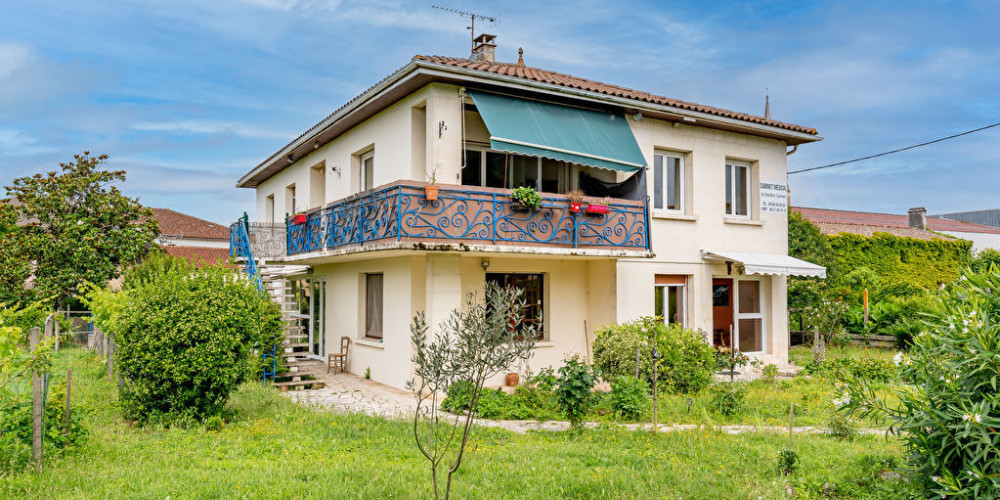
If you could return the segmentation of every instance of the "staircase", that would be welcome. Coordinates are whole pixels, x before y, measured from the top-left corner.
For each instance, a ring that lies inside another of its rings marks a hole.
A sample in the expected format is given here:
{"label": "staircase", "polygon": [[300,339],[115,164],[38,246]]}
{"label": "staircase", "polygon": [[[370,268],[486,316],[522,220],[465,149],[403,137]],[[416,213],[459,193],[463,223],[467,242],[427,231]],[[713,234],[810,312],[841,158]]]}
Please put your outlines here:
{"label": "staircase", "polygon": [[310,358],[308,335],[301,323],[291,284],[286,277],[292,274],[300,274],[309,268],[304,266],[267,265],[262,261],[259,265],[254,256],[255,251],[269,256],[276,251],[274,244],[279,242],[282,251],[284,247],[281,235],[275,235],[274,226],[261,231],[254,227],[255,233],[252,238],[249,217],[245,214],[230,226],[230,256],[241,260],[248,279],[269,296],[281,309],[283,337],[281,342],[275,348],[275,355],[280,361],[278,371],[273,376],[274,385],[283,391],[322,388],[324,384],[315,377],[326,367],[323,362]]}

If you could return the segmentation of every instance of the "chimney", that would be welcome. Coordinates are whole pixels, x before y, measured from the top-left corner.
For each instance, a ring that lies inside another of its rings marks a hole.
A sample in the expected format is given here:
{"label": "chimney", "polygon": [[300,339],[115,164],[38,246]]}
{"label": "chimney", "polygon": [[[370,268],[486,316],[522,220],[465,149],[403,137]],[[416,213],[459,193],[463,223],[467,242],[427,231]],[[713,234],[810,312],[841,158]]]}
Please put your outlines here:
{"label": "chimney", "polygon": [[927,230],[927,215],[925,207],[917,207],[908,209],[909,223],[909,227],[914,229]]}
{"label": "chimney", "polygon": [[474,60],[487,63],[495,63],[495,42],[496,36],[488,34],[481,34],[473,40],[474,44],[472,54]]}

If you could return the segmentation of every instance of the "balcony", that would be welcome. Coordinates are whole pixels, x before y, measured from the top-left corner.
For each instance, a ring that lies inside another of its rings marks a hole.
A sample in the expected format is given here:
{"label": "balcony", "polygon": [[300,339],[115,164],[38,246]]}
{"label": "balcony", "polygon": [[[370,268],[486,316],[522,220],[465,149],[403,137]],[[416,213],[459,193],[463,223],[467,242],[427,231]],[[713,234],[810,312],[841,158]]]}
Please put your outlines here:
{"label": "balcony", "polygon": [[606,215],[571,211],[569,202],[564,195],[544,194],[539,211],[518,211],[510,201],[509,190],[441,184],[437,201],[427,201],[424,192],[425,183],[401,181],[358,194],[307,213],[304,222],[296,223],[291,217],[287,222],[287,260],[291,260],[366,251],[396,249],[530,253],[633,257],[650,257],[647,209],[644,202],[618,199],[611,200]]}

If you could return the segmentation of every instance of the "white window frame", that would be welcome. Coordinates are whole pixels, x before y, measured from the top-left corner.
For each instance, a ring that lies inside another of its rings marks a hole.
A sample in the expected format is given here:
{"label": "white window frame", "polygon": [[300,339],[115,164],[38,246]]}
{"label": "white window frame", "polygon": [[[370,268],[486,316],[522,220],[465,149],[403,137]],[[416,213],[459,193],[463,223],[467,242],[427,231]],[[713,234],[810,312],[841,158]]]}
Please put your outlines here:
{"label": "white window frame", "polygon": [[[753,212],[753,204],[752,191],[751,187],[754,183],[753,178],[753,166],[751,162],[727,159],[725,162],[725,169],[724,176],[728,191],[726,195],[732,202],[726,209],[726,216],[732,218],[750,219]],[[746,214],[738,214],[735,209],[737,196],[736,176],[735,173],[737,168],[742,168],[746,169],[745,197],[746,205]]]}
{"label": "white window frame", "polygon": [[[374,150],[359,155],[360,164],[359,173],[360,171],[359,182],[359,192],[363,192],[375,187],[374,170],[375,170],[374,157]],[[368,172],[366,166],[366,160],[370,159],[372,162],[372,186],[366,186],[366,181]]]}
{"label": "white window frame", "polygon": [[[671,152],[667,151],[658,151],[654,153],[654,181],[655,179],[655,165],[656,158],[663,158],[661,165],[663,169],[661,181],[660,185],[654,185],[654,211],[659,213],[682,214],[686,212],[686,155],[682,153]],[[666,208],[669,189],[668,182],[669,177],[666,172],[667,166],[666,158],[673,158],[678,160],[679,170],[679,175],[677,181],[679,185],[679,198],[677,201],[678,208],[674,209]],[[660,190],[661,194],[661,207],[655,206],[655,190]]]}
{"label": "white window frame", "polygon": [[[747,277],[732,277],[734,290],[733,297],[734,324],[735,338],[733,342],[733,347],[739,348],[741,338],[740,323],[740,319],[761,319],[761,350],[757,351],[747,351],[746,354],[761,354],[767,351],[768,328],[766,311],[767,307],[765,288],[765,283],[763,279]],[[739,306],[740,282],[751,282],[749,281],[758,282],[759,313],[741,313]]]}
{"label": "white window frame", "polygon": [[[664,312],[663,321],[668,326],[675,323],[679,323],[682,328],[687,326],[687,283],[672,283],[670,284],[658,284],[654,285],[654,301],[655,299],[655,289],[659,288],[663,288],[662,298],[663,302],[661,306]],[[668,305],[669,301],[669,288],[677,288],[681,298],[680,313],[680,322],[672,322],[666,313],[669,309]],[[654,314],[655,312],[655,303],[654,305]]]}
{"label": "white window frame", "polygon": [[[466,145],[465,151],[477,151],[480,153],[479,176],[480,182],[479,187],[486,187],[487,175],[486,177],[487,157],[488,153],[511,155],[511,153],[495,150],[485,146],[475,145]],[[536,183],[534,187],[535,191],[542,192],[541,185],[543,181],[543,159],[540,157],[536,157]],[[572,186],[573,174],[571,170],[566,180],[567,192]],[[474,165],[465,165],[464,168],[474,168]],[[508,184],[504,189],[512,189]],[[518,156],[531,157],[526,155],[516,155]],[[464,152],[463,153],[463,163],[464,161]]]}

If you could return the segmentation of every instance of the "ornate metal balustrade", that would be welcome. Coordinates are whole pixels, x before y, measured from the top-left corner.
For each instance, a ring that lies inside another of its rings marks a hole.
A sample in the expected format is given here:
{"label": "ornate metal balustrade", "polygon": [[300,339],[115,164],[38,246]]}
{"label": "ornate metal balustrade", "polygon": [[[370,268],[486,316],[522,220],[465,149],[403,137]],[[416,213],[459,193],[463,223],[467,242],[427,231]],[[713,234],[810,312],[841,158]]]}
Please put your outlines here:
{"label": "ornate metal balustrade", "polygon": [[438,200],[431,202],[426,199],[422,183],[397,183],[354,196],[307,214],[305,222],[296,225],[291,217],[287,221],[287,253],[293,255],[320,250],[333,250],[395,240],[400,242],[453,243],[533,246],[580,249],[602,249],[649,250],[647,207],[642,201],[612,200],[606,214],[571,213],[568,199],[559,195],[545,195],[538,211],[520,211],[515,209],[506,190],[460,186],[440,186]]}
{"label": "ornate metal balustrade", "polygon": [[229,245],[231,257],[241,257],[244,261],[244,268],[248,277],[261,292],[264,288],[253,252],[248,232],[249,223],[247,214],[245,214],[239,219],[230,225],[229,232]]}

